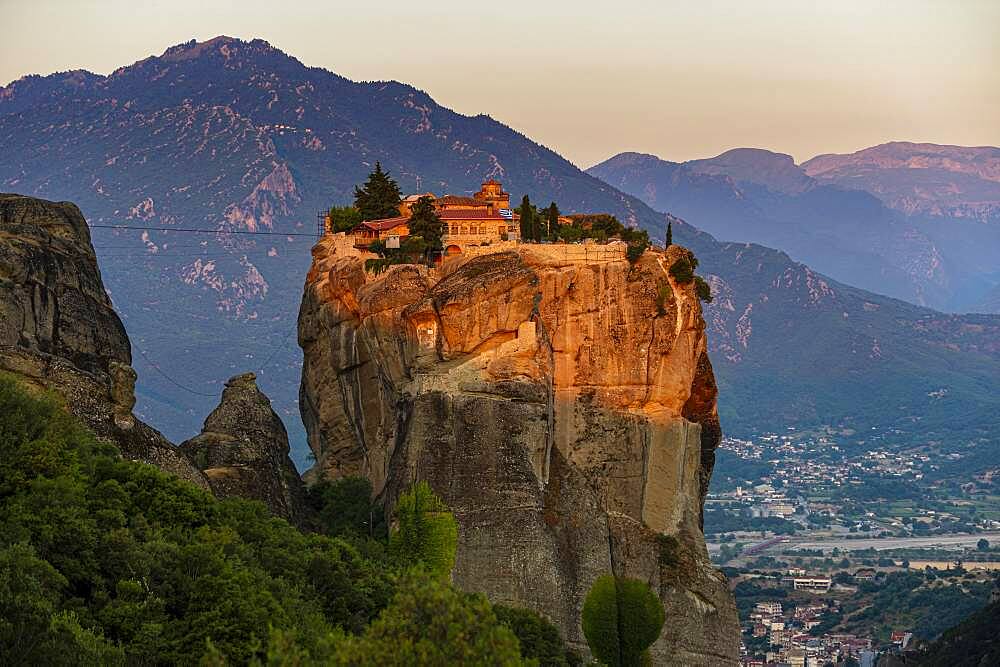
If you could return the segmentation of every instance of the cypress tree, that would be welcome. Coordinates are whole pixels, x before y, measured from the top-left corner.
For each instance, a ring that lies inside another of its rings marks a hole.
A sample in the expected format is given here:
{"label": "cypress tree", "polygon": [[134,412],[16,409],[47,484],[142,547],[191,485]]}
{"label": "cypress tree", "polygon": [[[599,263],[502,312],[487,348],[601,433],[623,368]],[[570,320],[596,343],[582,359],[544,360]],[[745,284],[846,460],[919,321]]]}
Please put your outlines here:
{"label": "cypress tree", "polygon": [[668,225],[666,233],[666,247],[672,246],[672,223],[668,219]]}
{"label": "cypress tree", "polygon": [[526,193],[522,199],[521,205],[519,210],[520,216],[520,231],[521,239],[525,241],[529,241],[533,239],[535,235],[534,228],[534,220],[533,211],[529,197]]}
{"label": "cypress tree", "polygon": [[558,220],[560,213],[556,203],[553,200],[548,207],[548,222],[547,237],[551,240],[555,239],[558,234],[558,230],[559,224]]}
{"label": "cypress tree", "polygon": [[435,210],[432,201],[429,197],[424,196],[419,198],[412,210],[408,225],[411,239],[420,238],[423,243],[422,252],[426,255],[434,251],[439,251],[443,249],[442,239],[444,231],[444,225]]}
{"label": "cypress tree", "polygon": [[650,664],[648,648],[660,635],[665,619],[665,611],[661,601],[644,581],[606,575],[596,580],[585,600],[582,616],[582,625],[587,642],[596,658],[610,667],[630,667]]}
{"label": "cypress tree", "polygon": [[364,186],[355,188],[355,208],[360,212],[362,220],[372,220],[399,216],[399,206],[401,202],[401,193],[397,184],[381,167],[380,162],[376,162],[375,170],[370,174]]}

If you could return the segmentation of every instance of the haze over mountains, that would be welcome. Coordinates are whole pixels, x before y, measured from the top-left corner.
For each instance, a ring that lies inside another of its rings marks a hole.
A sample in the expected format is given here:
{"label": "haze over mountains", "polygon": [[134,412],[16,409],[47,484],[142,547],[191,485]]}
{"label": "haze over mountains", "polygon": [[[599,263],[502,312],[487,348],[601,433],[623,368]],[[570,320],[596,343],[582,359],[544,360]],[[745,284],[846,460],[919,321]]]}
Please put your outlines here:
{"label": "haze over mountains", "polygon": [[[711,350],[719,379],[723,428],[730,434],[795,425],[840,424],[858,428],[897,426],[905,434],[994,444],[1000,411],[1000,317],[947,315],[848,286],[856,284],[923,303],[952,303],[966,279],[989,289],[971,256],[964,267],[925,229],[870,194],[833,187],[776,155],[736,152],[723,159],[672,166],[649,156],[619,156],[590,174],[489,116],[464,117],[437,104],[424,92],[398,82],[354,82],[325,70],[309,67],[265,43],[220,37],[203,43],[189,42],[104,76],[82,72],[26,77],[0,90],[0,190],[76,202],[94,225],[128,225],[136,230],[92,230],[105,280],[137,350],[139,412],[177,442],[195,434],[226,378],[251,369],[284,417],[300,464],[306,462],[296,401],[301,357],[295,342],[295,320],[318,211],[349,199],[378,159],[406,191],[468,192],[489,176],[500,179],[516,200],[526,192],[539,204],[557,201],[563,211],[610,212],[663,240],[669,212],[689,220],[673,218],[674,240],[695,250],[717,297],[706,313]],[[766,243],[805,259],[801,252],[824,246],[827,252],[814,270],[767,246],[717,241],[700,229],[722,238]],[[231,231],[279,232],[273,236],[233,235]],[[148,229],[202,229],[206,234]]]}
{"label": "haze over mountains", "polygon": [[645,154],[621,153],[587,171],[640,198],[655,209],[673,212],[722,239],[760,242],[789,252],[793,257],[833,277],[865,289],[952,312],[996,312],[993,295],[1000,284],[1000,185],[996,156],[1000,149],[968,149],[959,147],[893,143],[845,156],[821,156],[797,166],[790,156],[757,149],[735,149],[709,159],[673,163]]}

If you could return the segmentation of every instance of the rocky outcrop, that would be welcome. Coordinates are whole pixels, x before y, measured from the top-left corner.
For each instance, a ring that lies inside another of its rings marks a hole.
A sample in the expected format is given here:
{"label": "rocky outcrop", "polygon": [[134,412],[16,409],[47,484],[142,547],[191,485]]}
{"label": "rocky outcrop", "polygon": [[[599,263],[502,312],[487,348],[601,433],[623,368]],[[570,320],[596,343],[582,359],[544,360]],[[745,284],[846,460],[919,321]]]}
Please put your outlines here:
{"label": "rocky outcrop", "polygon": [[284,425],[272,408],[270,400],[258,389],[253,372],[231,378],[226,384],[220,404],[206,419],[201,434],[181,444],[180,450],[204,472],[215,495],[219,497],[235,496],[259,500],[265,503],[272,513],[301,525],[306,515],[305,488],[289,456],[289,443]]}
{"label": "rocky outcrop", "polygon": [[710,565],[701,530],[702,504],[720,436],[714,376],[706,352],[705,327],[693,286],[676,284],[666,269],[687,250],[672,245],[666,252],[646,252],[634,267],[626,261],[623,246],[519,246],[513,251],[450,259],[439,271],[411,265],[394,266],[378,278],[365,271],[360,260],[337,253],[331,239],[316,245],[299,317],[299,342],[305,354],[299,402],[317,463],[312,476],[366,475],[390,513],[398,494],[417,480],[427,480],[453,510],[461,528],[454,581],[466,589],[485,592],[495,601],[532,607],[556,623],[570,643],[584,647],[580,618],[583,599],[596,577],[611,572],[646,580],[663,600],[669,621],[651,652],[657,664],[726,665],[738,661],[739,628],[734,603],[723,576]]}
{"label": "rocky outcrop", "polygon": [[125,331],[104,288],[86,223],[77,206],[69,203],[55,203],[18,195],[0,194],[0,370],[16,375],[29,386],[56,391],[64,397],[69,410],[84,421],[99,436],[115,443],[126,458],[148,462],[208,489],[208,481],[161,433],[133,417],[135,373],[131,366],[131,346]]}

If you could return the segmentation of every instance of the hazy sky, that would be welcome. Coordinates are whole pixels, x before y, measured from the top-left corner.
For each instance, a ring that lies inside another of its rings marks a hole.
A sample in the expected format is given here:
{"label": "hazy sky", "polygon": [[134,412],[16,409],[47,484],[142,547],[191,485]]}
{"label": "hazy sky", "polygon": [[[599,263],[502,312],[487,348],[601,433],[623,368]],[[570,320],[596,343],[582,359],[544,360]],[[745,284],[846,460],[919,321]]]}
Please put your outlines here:
{"label": "hazy sky", "polygon": [[396,79],[426,90],[440,103],[466,114],[487,113],[585,167],[623,150],[650,152],[672,160],[706,157],[736,146],[756,146],[789,153],[800,161],[822,152],[846,152],[893,139],[1000,146],[1000,0],[834,0],[642,2],[469,1],[199,0],[0,0],[0,86],[25,74],[82,68],[103,74],[179,43],[223,34],[246,39],[261,37],[312,66],[321,66],[353,79]]}

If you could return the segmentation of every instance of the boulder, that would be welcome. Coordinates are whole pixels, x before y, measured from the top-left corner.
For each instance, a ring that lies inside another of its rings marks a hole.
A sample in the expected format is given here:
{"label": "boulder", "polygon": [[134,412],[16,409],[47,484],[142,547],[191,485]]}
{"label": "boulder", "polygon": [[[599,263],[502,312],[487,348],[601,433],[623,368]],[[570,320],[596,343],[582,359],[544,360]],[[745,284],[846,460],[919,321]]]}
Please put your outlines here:
{"label": "boulder", "polygon": [[206,418],[201,434],[180,444],[180,449],[206,476],[214,494],[221,498],[235,496],[262,501],[272,513],[301,526],[306,518],[305,488],[289,456],[289,445],[286,430],[279,416],[275,413],[267,396],[259,390],[254,373],[246,373],[227,380],[219,406]]}

